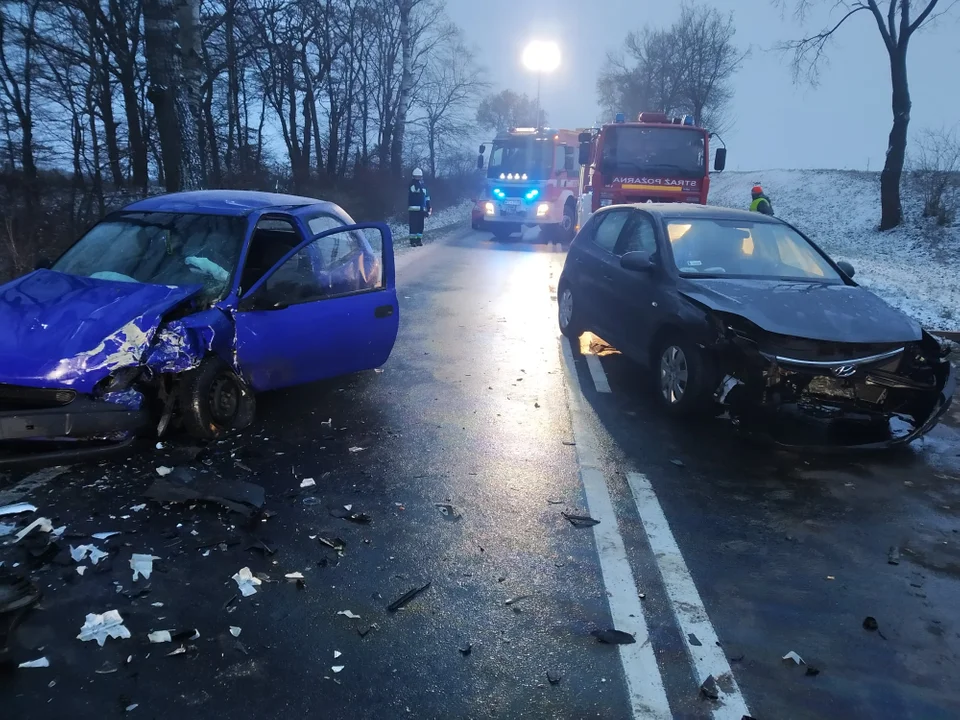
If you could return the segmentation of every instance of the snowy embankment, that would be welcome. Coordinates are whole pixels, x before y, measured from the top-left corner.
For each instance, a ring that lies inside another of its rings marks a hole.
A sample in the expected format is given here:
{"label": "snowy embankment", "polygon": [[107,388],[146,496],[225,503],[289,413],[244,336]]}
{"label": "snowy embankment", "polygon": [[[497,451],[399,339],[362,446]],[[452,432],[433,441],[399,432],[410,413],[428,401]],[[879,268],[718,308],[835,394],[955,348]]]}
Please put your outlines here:
{"label": "snowy embankment", "polygon": [[709,204],[745,208],[749,206],[751,186],[759,182],[772,201],[776,214],[804,232],[836,260],[848,260],[856,270],[856,281],[918,320],[926,329],[960,331],[960,226],[940,228],[919,218],[920,200],[905,184],[903,198],[906,221],[900,228],[882,233],[875,230],[880,216],[879,173],[823,170],[770,170],[750,172],[726,172],[712,174]]}
{"label": "snowy embankment", "polygon": [[[436,232],[442,229],[457,225],[469,224],[473,201],[465,201],[437,211],[425,220],[424,240],[427,244],[433,240]],[[409,241],[409,228],[406,217],[394,219],[388,222],[394,242],[395,252],[403,252],[405,248],[410,248]]]}

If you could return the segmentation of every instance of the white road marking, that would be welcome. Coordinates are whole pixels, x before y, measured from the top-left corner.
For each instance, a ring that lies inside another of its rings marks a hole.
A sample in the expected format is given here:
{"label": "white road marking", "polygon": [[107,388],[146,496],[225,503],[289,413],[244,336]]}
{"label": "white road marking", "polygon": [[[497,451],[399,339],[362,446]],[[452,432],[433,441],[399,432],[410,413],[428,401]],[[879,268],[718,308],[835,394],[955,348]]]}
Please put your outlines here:
{"label": "white road marking", "polygon": [[[732,672],[724,651],[719,645],[717,636],[661,507],[647,477],[641,473],[629,472],[627,478],[636,506],[658,566],[668,597],[693,663],[698,683],[702,683],[711,674],[717,679],[721,697],[713,709],[713,717],[719,720],[738,720],[750,714]],[[694,645],[689,642],[689,634],[694,634],[701,645]]]}
{"label": "white road marking", "polygon": [[608,393],[612,392],[603,368],[600,359],[597,355],[591,353],[585,355],[588,368],[597,392]]}
{"label": "white road marking", "polygon": [[590,515],[601,522],[592,528],[614,628],[636,635],[636,643],[618,646],[627,683],[630,703],[635,720],[668,720],[672,715],[654,651],[649,639],[648,629],[605,479],[601,470],[598,443],[587,419],[586,405],[577,378],[572,351],[568,338],[561,337],[561,348],[576,450]]}

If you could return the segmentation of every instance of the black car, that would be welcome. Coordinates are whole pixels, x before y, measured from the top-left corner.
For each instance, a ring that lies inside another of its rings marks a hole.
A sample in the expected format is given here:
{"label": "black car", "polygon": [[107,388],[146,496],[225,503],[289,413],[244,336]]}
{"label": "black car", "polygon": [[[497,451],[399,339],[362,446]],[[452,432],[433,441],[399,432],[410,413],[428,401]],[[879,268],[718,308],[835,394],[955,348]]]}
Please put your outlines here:
{"label": "black car", "polygon": [[573,240],[558,286],[560,330],[571,339],[591,330],[628,357],[650,368],[657,400],[669,413],[681,415],[722,407],[740,427],[772,435],[774,440],[787,445],[868,446],[908,443],[931,429],[949,406],[957,383],[944,346],[911,319],[853,281],[850,263],[836,262],[794,227],[779,219],[745,211],[676,203],[608,206],[594,213]]}

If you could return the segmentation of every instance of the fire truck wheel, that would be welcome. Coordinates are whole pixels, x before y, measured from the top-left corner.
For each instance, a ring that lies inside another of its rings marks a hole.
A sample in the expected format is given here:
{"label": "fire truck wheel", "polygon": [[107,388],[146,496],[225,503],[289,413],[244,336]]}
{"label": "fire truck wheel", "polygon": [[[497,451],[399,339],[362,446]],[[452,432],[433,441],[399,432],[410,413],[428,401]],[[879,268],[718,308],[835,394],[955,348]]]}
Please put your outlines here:
{"label": "fire truck wheel", "polygon": [[571,242],[575,234],[575,227],[576,223],[575,214],[575,207],[567,204],[564,209],[564,214],[563,219],[559,226],[559,234],[561,242]]}

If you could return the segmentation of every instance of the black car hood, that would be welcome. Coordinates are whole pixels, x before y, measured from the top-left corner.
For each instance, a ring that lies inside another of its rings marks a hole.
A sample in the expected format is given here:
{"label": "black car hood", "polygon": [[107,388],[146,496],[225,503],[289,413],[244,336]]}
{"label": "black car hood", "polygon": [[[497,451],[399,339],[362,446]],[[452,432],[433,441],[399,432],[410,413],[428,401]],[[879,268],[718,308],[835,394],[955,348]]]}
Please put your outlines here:
{"label": "black car hood", "polygon": [[678,288],[681,294],[713,310],[737,315],[772,333],[830,342],[863,343],[911,342],[921,340],[921,328],[916,322],[864,288],[849,285],[750,279],[681,278]]}

